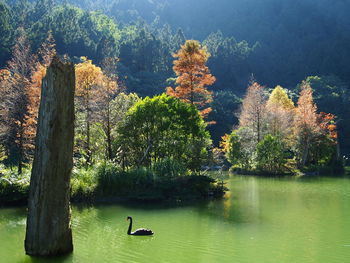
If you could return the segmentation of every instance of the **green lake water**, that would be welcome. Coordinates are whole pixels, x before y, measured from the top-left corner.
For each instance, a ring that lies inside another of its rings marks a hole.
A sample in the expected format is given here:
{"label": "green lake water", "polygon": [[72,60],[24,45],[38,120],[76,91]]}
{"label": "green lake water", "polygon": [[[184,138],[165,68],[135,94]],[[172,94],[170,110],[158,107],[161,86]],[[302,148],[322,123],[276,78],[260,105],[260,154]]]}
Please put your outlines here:
{"label": "green lake water", "polygon": [[[184,207],[172,207],[105,205],[90,207],[72,207],[72,221],[74,244],[74,253],[68,256],[51,260],[34,258],[25,255],[23,245],[25,230],[26,212],[24,208],[0,208],[0,262],[143,262],[147,263],[160,262],[211,262],[284,263],[288,262],[343,263],[350,262],[350,180],[343,178],[329,178],[307,179],[286,178],[278,179],[251,177],[233,177],[227,181],[227,185],[231,190],[224,200],[213,201]],[[134,228],[143,227],[152,229],[156,234],[152,237],[135,237],[126,235],[128,224],[125,218],[130,215],[134,217]]]}

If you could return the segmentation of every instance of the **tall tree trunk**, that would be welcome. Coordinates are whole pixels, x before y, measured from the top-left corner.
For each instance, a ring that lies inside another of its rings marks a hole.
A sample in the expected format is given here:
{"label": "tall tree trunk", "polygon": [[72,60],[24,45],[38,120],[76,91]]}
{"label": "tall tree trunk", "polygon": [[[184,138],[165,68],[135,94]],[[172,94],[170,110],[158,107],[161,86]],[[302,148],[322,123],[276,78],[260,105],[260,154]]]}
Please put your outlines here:
{"label": "tall tree trunk", "polygon": [[86,109],[87,113],[86,118],[86,131],[87,135],[86,148],[87,154],[86,165],[87,167],[91,165],[91,156],[90,139],[90,118],[91,120],[90,111],[90,102],[89,89],[87,92],[86,105]]}
{"label": "tall tree trunk", "polygon": [[305,142],[303,150],[301,164],[303,168],[306,164],[308,157],[310,145],[309,140],[309,138],[307,138],[306,142]]}
{"label": "tall tree trunk", "polygon": [[87,130],[87,134],[86,149],[87,153],[86,166],[90,166],[91,164],[91,156],[90,139],[90,117],[89,110],[88,110],[86,122]]}
{"label": "tall tree trunk", "polygon": [[73,64],[70,63],[64,64],[56,56],[52,62],[43,81],[36,141],[36,145],[30,187],[25,245],[26,253],[30,255],[44,256],[57,255],[67,253],[73,250],[71,225],[70,220],[70,206],[69,202],[70,186],[70,176],[73,165],[74,116],[74,101],[75,73]]}
{"label": "tall tree trunk", "polygon": [[106,133],[107,137],[107,145],[108,159],[111,160],[113,159],[112,146],[111,130],[109,114],[108,112],[107,121]]}
{"label": "tall tree trunk", "polygon": [[18,163],[18,173],[19,175],[22,174],[23,162],[23,156],[24,152],[23,145],[23,138],[24,134],[23,127],[23,123],[21,120],[20,124],[19,135],[19,144]]}

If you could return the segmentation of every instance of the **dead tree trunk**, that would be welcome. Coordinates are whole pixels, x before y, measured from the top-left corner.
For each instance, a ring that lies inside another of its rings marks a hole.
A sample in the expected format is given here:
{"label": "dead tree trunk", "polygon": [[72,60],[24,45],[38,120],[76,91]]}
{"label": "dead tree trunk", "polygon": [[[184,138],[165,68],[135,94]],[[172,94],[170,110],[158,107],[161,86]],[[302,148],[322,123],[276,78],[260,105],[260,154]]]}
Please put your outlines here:
{"label": "dead tree trunk", "polygon": [[69,202],[70,186],[70,176],[73,164],[74,112],[74,103],[75,73],[73,64],[69,63],[64,64],[56,56],[52,62],[43,81],[42,88],[36,142],[36,146],[31,177],[25,245],[26,253],[30,255],[44,256],[57,255],[71,252],[73,250],[71,224],[70,223],[70,206]]}

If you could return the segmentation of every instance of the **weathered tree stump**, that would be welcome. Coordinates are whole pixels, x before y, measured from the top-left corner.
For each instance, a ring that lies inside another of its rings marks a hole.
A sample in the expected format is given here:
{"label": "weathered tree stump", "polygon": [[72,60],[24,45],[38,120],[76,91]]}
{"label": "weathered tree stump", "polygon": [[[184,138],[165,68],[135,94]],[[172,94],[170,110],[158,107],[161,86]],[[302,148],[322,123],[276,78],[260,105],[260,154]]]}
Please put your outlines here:
{"label": "weathered tree stump", "polygon": [[73,165],[74,114],[75,71],[73,63],[62,63],[56,56],[52,62],[43,81],[36,140],[36,146],[31,177],[25,244],[26,253],[30,255],[43,256],[57,255],[71,252],[73,250],[71,224],[70,223],[70,204],[69,200],[70,190],[70,176]]}

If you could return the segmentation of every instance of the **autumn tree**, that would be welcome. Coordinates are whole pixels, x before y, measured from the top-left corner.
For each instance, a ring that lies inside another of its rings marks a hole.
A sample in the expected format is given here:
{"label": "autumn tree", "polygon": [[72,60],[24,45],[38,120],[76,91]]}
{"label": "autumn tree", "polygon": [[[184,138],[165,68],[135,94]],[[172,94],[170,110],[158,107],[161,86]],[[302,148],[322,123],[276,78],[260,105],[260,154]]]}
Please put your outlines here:
{"label": "autumn tree", "polygon": [[100,82],[96,86],[96,91],[94,92],[95,100],[96,113],[93,117],[101,126],[101,130],[103,134],[105,141],[106,149],[106,153],[107,159],[112,160],[113,156],[112,145],[114,139],[112,135],[113,120],[111,104],[113,100],[116,96],[122,89],[118,84],[118,77],[116,74],[116,68],[118,60],[117,58],[112,58],[108,57],[103,60],[102,67],[104,73]]}
{"label": "autumn tree", "polygon": [[27,139],[27,148],[32,152],[33,152],[36,133],[37,127],[37,123],[39,107],[41,92],[42,81],[46,74],[47,69],[56,53],[55,42],[51,33],[49,31],[46,40],[42,44],[37,53],[38,53],[37,59],[35,65],[31,78],[31,83],[26,91],[28,99],[27,113],[25,120],[25,135]]}
{"label": "autumn tree", "polygon": [[267,120],[267,133],[268,133],[278,138],[285,140],[291,137],[293,130],[293,123],[294,109],[295,109],[293,101],[289,98],[287,92],[280,86],[276,86],[270,95],[266,106],[267,114],[266,112]]}
{"label": "autumn tree", "polygon": [[264,131],[263,130],[265,124],[266,116],[266,93],[263,86],[254,81],[252,81],[242,102],[241,111],[239,117],[239,128],[246,128],[251,129],[253,136],[252,140],[257,144],[262,140]]}
{"label": "autumn tree", "polygon": [[1,136],[1,140],[5,147],[8,157],[9,164],[18,163],[18,170],[21,174],[23,160],[24,162],[33,156],[35,134],[36,134],[37,119],[41,88],[41,82],[46,73],[46,69],[55,53],[54,44],[54,40],[50,34],[39,49],[39,56],[32,54],[29,42],[27,39],[24,29],[20,28],[18,37],[12,53],[12,58],[8,63],[7,69],[2,70],[1,77],[1,95],[3,99],[1,105],[1,121],[6,130],[6,135]]}
{"label": "autumn tree", "polygon": [[11,73],[9,70],[5,69],[0,69],[0,96],[3,100],[0,100],[0,150],[0,159],[7,156],[6,150],[7,150],[4,146],[4,142],[6,141],[7,135],[9,131],[9,124],[7,119],[8,113],[8,107],[6,107],[7,102],[5,98],[6,98],[10,88],[9,78],[11,77]]}
{"label": "autumn tree", "polygon": [[[77,141],[78,147],[82,146],[80,150],[82,151],[86,159],[86,164],[91,164],[92,159],[91,144],[91,127],[93,116],[93,105],[97,97],[95,93],[98,85],[104,85],[100,83],[102,83],[104,76],[101,68],[93,64],[91,60],[89,60],[85,57],[82,57],[82,62],[76,65],[75,69],[76,71],[76,92],[77,108],[76,106],[77,114],[77,134],[78,132]],[[79,145],[81,142],[83,145]]]}
{"label": "autumn tree", "polygon": [[194,105],[200,110],[202,117],[206,117],[211,112],[211,108],[205,106],[212,101],[212,92],[205,87],[211,85],[215,82],[215,77],[211,75],[209,69],[206,65],[206,63],[210,55],[200,44],[198,41],[188,39],[178,52],[173,55],[175,59],[173,69],[177,77],[176,82],[179,85],[175,88],[169,87],[166,89],[168,95],[176,97],[187,103]]}
{"label": "autumn tree", "polygon": [[296,148],[299,165],[304,166],[307,162],[309,157],[309,153],[313,142],[317,135],[320,131],[320,127],[318,123],[317,107],[313,100],[313,93],[311,87],[304,81],[301,86],[300,96],[298,100],[295,117],[296,139],[297,139]]}
{"label": "autumn tree", "polygon": [[28,112],[29,101],[28,94],[31,83],[31,79],[34,69],[35,57],[31,52],[31,48],[23,28],[19,28],[19,33],[12,51],[12,57],[7,66],[6,74],[6,78],[1,86],[2,92],[4,96],[2,99],[2,114],[6,114],[1,118],[7,127],[7,133],[3,141],[8,157],[8,161],[11,163],[17,163],[18,167],[18,173],[22,173],[22,167],[25,160],[25,148],[29,141],[26,135]]}
{"label": "autumn tree", "polygon": [[332,114],[328,113],[321,112],[321,113],[317,115],[317,121],[320,129],[318,134],[315,137],[314,142],[310,151],[310,160],[314,163],[318,164],[320,166],[334,166],[339,160],[340,154],[339,149],[338,138],[338,134],[336,122],[336,116]]}

